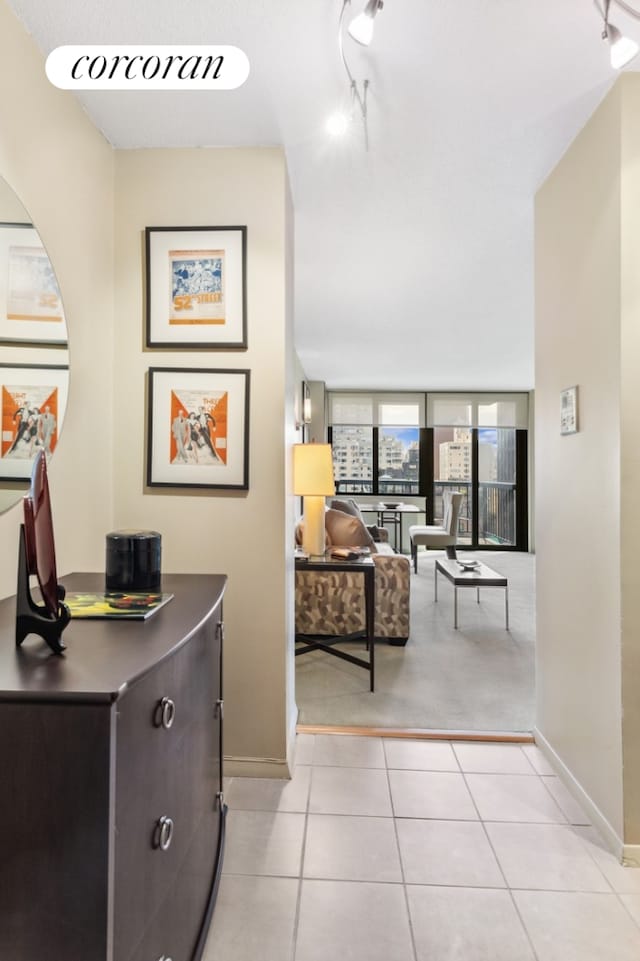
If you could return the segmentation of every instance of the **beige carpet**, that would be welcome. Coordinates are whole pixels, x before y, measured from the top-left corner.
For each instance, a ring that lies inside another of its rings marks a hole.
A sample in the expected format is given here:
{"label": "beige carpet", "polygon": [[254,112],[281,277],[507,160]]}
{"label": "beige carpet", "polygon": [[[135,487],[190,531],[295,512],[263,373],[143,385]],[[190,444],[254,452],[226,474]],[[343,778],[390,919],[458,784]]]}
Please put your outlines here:
{"label": "beige carpet", "polygon": [[[504,591],[496,589],[481,590],[479,605],[474,590],[460,590],[458,595],[459,629],[453,629],[453,587],[439,576],[439,601],[433,602],[434,563],[440,552],[420,552],[418,573],[411,578],[411,635],[405,647],[392,647],[382,641],[376,645],[376,693],[369,693],[369,675],[365,670],[318,651],[296,657],[296,696],[300,724],[349,725],[499,732],[529,732],[534,723],[535,555],[509,552],[471,554],[509,578],[510,632],[504,629]],[[343,647],[362,655],[363,645],[350,644]]]}

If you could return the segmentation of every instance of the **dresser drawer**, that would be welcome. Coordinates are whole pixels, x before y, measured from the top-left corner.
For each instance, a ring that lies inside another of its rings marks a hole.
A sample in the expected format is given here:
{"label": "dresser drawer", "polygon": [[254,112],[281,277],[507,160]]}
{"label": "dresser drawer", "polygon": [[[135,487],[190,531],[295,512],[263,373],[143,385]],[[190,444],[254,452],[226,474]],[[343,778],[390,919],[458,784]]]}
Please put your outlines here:
{"label": "dresser drawer", "polygon": [[[219,747],[220,712],[217,708],[219,647],[213,626],[204,625],[185,646],[130,688],[118,703],[116,749],[115,856],[114,860],[115,900],[114,939],[115,961],[129,961],[158,910],[169,897],[204,814],[217,810],[220,773]],[[163,718],[160,706],[165,695],[175,703],[174,717]],[[169,912],[174,924],[183,923],[173,912]]]}
{"label": "dresser drawer", "polygon": [[155,913],[149,920],[148,925],[127,961],[160,961],[164,958],[173,961],[191,961],[207,906],[214,878],[221,823],[220,811],[208,811],[200,820],[185,858],[174,879],[171,887]]}
{"label": "dresser drawer", "polygon": [[[179,739],[187,728],[195,721],[201,721],[205,715],[211,716],[218,693],[219,642],[214,622],[205,622],[190,641],[130,687],[117,703],[118,723],[118,747],[125,745],[127,750],[147,752],[156,749],[162,749],[168,736]],[[154,741],[151,737],[154,733],[158,735]]]}

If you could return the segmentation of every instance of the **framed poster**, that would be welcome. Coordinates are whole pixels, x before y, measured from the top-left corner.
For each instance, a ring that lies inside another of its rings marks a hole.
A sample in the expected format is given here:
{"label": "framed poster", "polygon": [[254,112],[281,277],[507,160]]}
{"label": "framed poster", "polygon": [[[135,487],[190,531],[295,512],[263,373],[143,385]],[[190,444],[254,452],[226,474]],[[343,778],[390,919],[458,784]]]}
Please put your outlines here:
{"label": "framed poster", "polygon": [[233,227],[146,227],[145,232],[146,266],[146,345],[151,348],[226,349],[247,349],[246,309],[246,226]]}
{"label": "framed poster", "polygon": [[560,431],[561,435],[572,434],[578,432],[578,389],[576,385],[561,391],[561,398]]}
{"label": "framed poster", "polygon": [[147,486],[248,490],[249,466],[249,400],[250,372],[245,370],[150,368],[148,384],[148,423]]}
{"label": "framed poster", "polygon": [[14,365],[0,364],[0,413],[1,421],[0,444],[0,480],[28,479],[31,475],[32,463],[38,451],[42,449],[49,455],[54,452],[63,422],[68,390],[68,367],[61,365]]}
{"label": "framed poster", "polygon": [[67,329],[61,297],[54,270],[37,231],[30,223],[0,223],[0,342],[30,346],[67,346]]}

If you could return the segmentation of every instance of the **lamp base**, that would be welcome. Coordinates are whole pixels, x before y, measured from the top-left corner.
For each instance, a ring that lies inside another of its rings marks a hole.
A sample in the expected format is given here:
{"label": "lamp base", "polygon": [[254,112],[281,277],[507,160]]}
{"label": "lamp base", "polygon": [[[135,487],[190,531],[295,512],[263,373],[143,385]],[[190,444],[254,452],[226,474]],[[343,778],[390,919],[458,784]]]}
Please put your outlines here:
{"label": "lamp base", "polygon": [[325,523],[324,519],[325,509],[325,496],[307,495],[304,499],[304,511],[303,550],[310,556],[320,556],[325,554]]}

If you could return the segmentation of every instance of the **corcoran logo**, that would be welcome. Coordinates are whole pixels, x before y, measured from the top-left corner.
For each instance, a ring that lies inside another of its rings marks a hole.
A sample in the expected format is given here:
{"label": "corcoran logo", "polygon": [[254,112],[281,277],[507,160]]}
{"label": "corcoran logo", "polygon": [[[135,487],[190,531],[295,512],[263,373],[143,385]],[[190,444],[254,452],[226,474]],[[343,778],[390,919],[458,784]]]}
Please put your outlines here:
{"label": "corcoran logo", "polygon": [[234,46],[203,45],[68,45],[55,48],[46,59],[46,73],[50,82],[61,89],[144,90],[174,89],[183,90],[230,90],[241,86],[248,78],[250,67],[248,58],[242,50]]}

